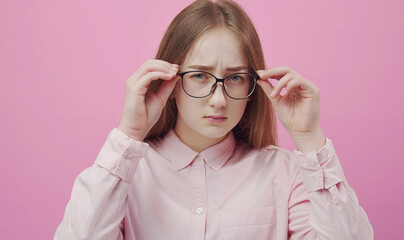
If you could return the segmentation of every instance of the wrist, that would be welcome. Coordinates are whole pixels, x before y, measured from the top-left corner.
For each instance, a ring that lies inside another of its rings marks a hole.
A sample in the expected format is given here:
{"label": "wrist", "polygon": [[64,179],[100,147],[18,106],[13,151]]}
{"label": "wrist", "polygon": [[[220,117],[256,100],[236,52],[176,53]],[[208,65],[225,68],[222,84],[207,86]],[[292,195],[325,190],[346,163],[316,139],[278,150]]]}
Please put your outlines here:
{"label": "wrist", "polygon": [[139,136],[142,135],[136,132],[137,131],[132,131],[124,127],[120,126],[118,126],[117,129],[126,135],[130,138],[135,140],[138,141],[143,141],[145,137],[146,136]]}
{"label": "wrist", "polygon": [[290,134],[295,143],[297,150],[304,153],[316,151],[318,150],[325,145],[326,141],[326,138],[319,126],[315,131],[311,132],[299,133],[295,132]]}

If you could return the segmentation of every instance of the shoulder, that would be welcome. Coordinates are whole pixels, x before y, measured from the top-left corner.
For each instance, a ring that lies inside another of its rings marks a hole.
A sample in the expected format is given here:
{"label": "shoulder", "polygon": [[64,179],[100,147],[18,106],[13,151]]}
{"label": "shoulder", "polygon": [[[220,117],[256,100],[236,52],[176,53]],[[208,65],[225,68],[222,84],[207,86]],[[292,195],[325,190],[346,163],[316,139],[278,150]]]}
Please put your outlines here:
{"label": "shoulder", "polygon": [[291,172],[296,173],[297,169],[296,161],[296,157],[295,153],[289,150],[279,146],[271,145],[263,148],[257,149],[259,148],[254,148],[245,143],[240,143],[235,146],[234,156],[238,158],[253,158],[257,161],[264,163],[263,165],[267,165],[267,167],[276,168],[284,168]]}
{"label": "shoulder", "polygon": [[256,149],[260,152],[261,155],[273,158],[287,165],[295,164],[295,160],[296,156],[295,156],[294,152],[291,151],[282,147],[273,145],[269,145],[269,146],[260,149]]}
{"label": "shoulder", "polygon": [[273,145],[268,146],[260,149],[257,149],[259,158],[269,162],[272,166],[278,169],[284,176],[287,182],[291,183],[298,173],[299,169],[296,163],[297,162],[297,158],[294,152],[282,147]]}

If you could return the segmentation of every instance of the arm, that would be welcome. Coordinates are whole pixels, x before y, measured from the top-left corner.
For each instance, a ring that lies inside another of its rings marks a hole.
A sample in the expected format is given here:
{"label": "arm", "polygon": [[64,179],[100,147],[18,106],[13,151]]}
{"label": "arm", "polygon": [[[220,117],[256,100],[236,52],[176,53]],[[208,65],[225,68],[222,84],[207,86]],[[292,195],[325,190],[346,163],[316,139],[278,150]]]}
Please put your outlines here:
{"label": "arm", "polygon": [[[320,93],[319,89],[314,83],[303,77],[290,67],[282,66],[257,71],[261,78],[258,83],[268,97],[280,120],[293,139],[299,151],[294,152],[298,168],[292,186],[289,204],[289,231],[290,239],[319,239],[356,240],[373,238],[373,230],[364,211],[359,205],[358,200],[352,188],[348,185],[333,147],[329,138],[324,146],[325,138],[319,123],[319,107]],[[268,78],[279,80],[274,87]],[[280,92],[285,89],[283,96]]]}
{"label": "arm", "polygon": [[[178,65],[155,59],[149,59],[126,81],[125,100],[121,120],[118,127],[112,130],[105,144],[98,155],[94,165],[81,173],[77,178],[73,187],[71,198],[67,206],[64,218],[56,232],[55,239],[123,239],[122,235],[119,230],[119,225],[124,217],[129,186],[140,160],[144,156],[148,146],[143,140],[149,131],[158,120],[165,104],[179,78],[176,74],[178,70]],[[151,84],[155,79],[163,82],[157,92],[148,91]]]}
{"label": "arm", "polygon": [[77,177],[72,190],[71,198],[67,205],[64,217],[55,234],[54,239],[62,240],[65,239],[71,240],[80,239],[120,239],[117,237],[122,237],[119,226],[123,219],[126,209],[126,202],[130,184],[139,162],[146,152],[149,144],[131,139],[116,128],[110,132],[106,142],[99,153],[93,166],[85,170]]}
{"label": "arm", "polygon": [[291,240],[304,239],[343,239],[366,240],[373,239],[373,229],[364,210],[360,206],[356,195],[354,191],[349,185],[345,177],[331,140],[327,138],[326,143],[320,150],[306,153],[295,150],[294,155],[296,163],[299,168],[292,183],[291,192],[289,203],[289,237]]}

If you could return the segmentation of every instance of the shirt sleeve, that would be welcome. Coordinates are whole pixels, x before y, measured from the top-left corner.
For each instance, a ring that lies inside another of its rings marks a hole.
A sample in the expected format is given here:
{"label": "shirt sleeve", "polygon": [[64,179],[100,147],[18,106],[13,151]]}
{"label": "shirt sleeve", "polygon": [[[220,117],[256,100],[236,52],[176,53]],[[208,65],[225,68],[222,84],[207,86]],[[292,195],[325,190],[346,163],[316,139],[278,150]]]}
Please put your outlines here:
{"label": "shirt sleeve", "polygon": [[54,238],[59,240],[94,239],[122,239],[122,234],[120,230],[120,223],[122,222],[126,209],[126,202],[130,184],[140,160],[144,157],[148,148],[148,144],[130,138],[115,127],[110,133],[105,143],[99,153],[93,166],[89,167],[79,174],[74,183],[70,200],[67,205],[64,217],[57,229]]}
{"label": "shirt sleeve", "polygon": [[327,239],[331,240],[338,239],[344,239],[367,240],[373,239],[373,229],[364,210],[359,204],[357,197],[354,191],[348,184],[332,143],[330,139],[326,138],[326,143],[320,150],[306,153],[295,150],[292,155],[296,162],[298,169],[292,183],[291,192],[289,200],[289,239],[293,240],[308,239]]}

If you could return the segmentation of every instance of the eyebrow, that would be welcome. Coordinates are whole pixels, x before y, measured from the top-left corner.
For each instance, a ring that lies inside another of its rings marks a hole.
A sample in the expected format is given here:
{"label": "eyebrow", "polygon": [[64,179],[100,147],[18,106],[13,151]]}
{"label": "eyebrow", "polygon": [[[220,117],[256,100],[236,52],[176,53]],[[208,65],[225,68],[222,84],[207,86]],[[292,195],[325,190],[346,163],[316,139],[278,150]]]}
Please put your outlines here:
{"label": "eyebrow", "polygon": [[[190,65],[192,66],[188,66],[185,68],[190,68],[200,70],[205,70],[205,71],[209,70],[213,70],[215,68],[212,66],[196,65]],[[247,70],[249,69],[245,66],[238,66],[234,67],[229,67],[224,70],[228,71],[234,71]]]}

